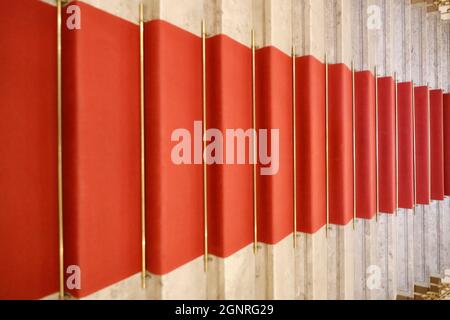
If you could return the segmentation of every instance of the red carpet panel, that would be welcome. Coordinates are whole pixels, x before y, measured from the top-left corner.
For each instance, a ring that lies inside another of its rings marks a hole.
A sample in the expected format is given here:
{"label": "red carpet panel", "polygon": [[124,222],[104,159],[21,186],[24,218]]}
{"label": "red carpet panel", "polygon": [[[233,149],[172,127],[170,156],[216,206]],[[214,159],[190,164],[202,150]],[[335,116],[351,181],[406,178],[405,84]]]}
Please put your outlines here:
{"label": "red carpet panel", "polygon": [[[327,84],[325,65],[312,56],[296,57],[296,116],[293,120],[293,81],[291,57],[271,46],[256,51],[256,86],[257,129],[280,129],[279,171],[273,176],[257,175],[258,241],[273,245],[293,233],[293,183],[297,183],[297,231],[313,234],[326,224],[326,194],[328,186],[330,223],[344,226],[353,219],[353,165],[356,165],[356,213],[359,218],[370,219],[376,214],[377,174],[379,179],[379,212],[393,214],[396,208],[395,133],[398,129],[399,207],[412,208],[415,203],[426,204],[450,194],[450,126],[450,98],[440,90],[429,91],[426,87],[413,87],[411,82],[398,84],[398,128],[395,119],[396,86],[393,77],[378,78],[378,98],[373,72],[367,71],[355,72],[355,115],[352,108],[352,72],[343,64],[329,65]],[[139,30],[138,26],[79,2],[83,12],[83,28],[73,31],[63,28],[63,180],[65,265],[79,265],[83,273],[81,290],[67,290],[76,298],[84,297],[139,272],[141,264],[141,236]],[[9,1],[2,10],[0,22],[0,213],[0,299],[39,299],[58,291],[57,129],[55,8],[38,1]],[[185,128],[194,136],[194,121],[202,121],[202,39],[159,19],[145,24],[145,123],[147,268],[152,274],[163,275],[203,255],[203,171],[200,158],[193,165],[176,165],[171,160],[171,133],[178,128]],[[252,50],[223,34],[206,39],[207,127],[222,130],[252,127]],[[251,164],[214,164],[208,166],[209,253],[225,259],[253,242],[253,169]],[[294,148],[293,127],[296,123],[297,176],[293,174]],[[414,199],[413,160],[417,167],[417,199]],[[356,164],[353,163],[353,115],[355,119]],[[326,133],[328,128],[328,155],[326,159]],[[328,119],[326,115],[326,95],[328,91]]]}

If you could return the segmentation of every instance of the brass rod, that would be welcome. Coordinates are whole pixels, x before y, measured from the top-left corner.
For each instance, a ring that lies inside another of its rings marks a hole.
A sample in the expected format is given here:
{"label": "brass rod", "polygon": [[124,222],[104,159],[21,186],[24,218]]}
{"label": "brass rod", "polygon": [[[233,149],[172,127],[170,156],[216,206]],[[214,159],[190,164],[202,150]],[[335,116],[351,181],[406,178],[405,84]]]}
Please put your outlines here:
{"label": "brass rod", "polygon": [[256,58],[255,33],[253,29],[251,33],[251,37],[252,45],[251,43],[252,51],[252,114],[253,136],[253,214],[254,222],[253,220],[254,228],[254,246],[253,244],[254,253],[256,254],[258,250],[257,241],[258,241],[257,232],[257,169],[257,146],[256,123]]}
{"label": "brass rod", "polygon": [[375,82],[375,134],[376,156],[376,221],[378,221],[379,209],[379,145],[378,132],[379,128],[378,117],[378,109],[379,105],[378,92],[378,75],[377,73],[378,71],[376,66],[374,70]]}
{"label": "brass rod", "polygon": [[297,246],[297,179],[297,151],[296,140],[297,142],[296,135],[296,50],[295,46],[292,46],[292,115],[293,119],[292,123],[293,129],[293,230],[293,244],[295,249]]}
{"label": "brass rod", "polygon": [[146,194],[145,175],[145,93],[144,88],[145,82],[144,67],[144,7],[142,1],[139,6],[140,43],[140,112],[141,158],[141,260],[141,286],[144,290],[146,287],[146,219],[146,207],[145,198]]}
{"label": "brass rod", "polygon": [[413,121],[412,119],[413,137],[413,186],[414,190],[413,199],[413,210],[414,216],[416,212],[417,194],[417,187],[416,176],[417,172],[416,155],[416,129],[415,102],[415,90],[414,83],[412,83],[412,115]]}
{"label": "brass rod", "polygon": [[202,154],[203,174],[203,208],[204,230],[204,271],[207,272],[208,270],[208,208],[207,175],[207,169],[206,156],[205,152],[207,145],[206,137],[207,123],[207,111],[206,88],[206,36],[205,23],[202,19],[201,26],[202,50],[202,109],[203,131],[203,150]]}
{"label": "brass rod", "polygon": [[59,257],[59,299],[64,301],[64,253],[63,220],[63,193],[62,150],[62,0],[57,0],[57,130],[58,156],[57,154],[58,162],[58,223]]}
{"label": "brass rod", "polygon": [[353,154],[353,229],[354,231],[356,226],[357,212],[357,207],[356,209],[357,202],[356,177],[356,110],[355,87],[355,72],[354,63],[352,60],[351,64],[352,80],[352,127],[353,133],[352,131]]}
{"label": "brass rod", "polygon": [[394,74],[395,90],[395,197],[395,201],[396,215],[398,215],[399,204],[398,200],[399,186],[399,169],[398,158],[399,154],[398,150],[399,146],[398,139],[398,82],[397,73]]}
{"label": "brass rod", "polygon": [[429,199],[431,203],[431,114],[430,95],[430,88],[428,82],[427,84],[427,97],[428,117],[428,162],[429,182]]}
{"label": "brass rod", "polygon": [[329,105],[328,90],[329,92],[328,83],[329,74],[328,65],[328,57],[325,53],[325,141],[326,146],[325,149],[325,154],[326,176],[326,236],[328,236],[329,222],[329,165],[329,161],[328,157],[329,153],[329,117],[328,119],[329,113]]}

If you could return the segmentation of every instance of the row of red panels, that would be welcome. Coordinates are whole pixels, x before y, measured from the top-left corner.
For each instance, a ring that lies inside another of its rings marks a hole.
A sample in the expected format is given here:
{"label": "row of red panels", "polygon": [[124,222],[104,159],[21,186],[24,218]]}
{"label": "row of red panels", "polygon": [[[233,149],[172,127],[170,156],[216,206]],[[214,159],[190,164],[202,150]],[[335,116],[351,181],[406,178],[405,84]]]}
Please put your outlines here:
{"label": "row of red panels", "polygon": [[[79,2],[82,9],[82,29],[71,31],[63,28],[63,169],[65,265],[79,265],[82,271],[82,289],[70,292],[80,298],[140,271],[140,131],[139,98],[139,31],[137,26]],[[58,290],[58,277],[56,118],[56,71],[55,8],[34,0],[10,2],[0,13],[0,95],[2,103],[0,110],[0,245],[0,298],[39,298]],[[147,244],[148,270],[155,274],[165,274],[203,254],[203,174],[201,165],[180,166],[172,163],[170,155],[174,143],[170,140],[173,129],[186,128],[192,131],[193,122],[202,120],[202,70],[200,38],[162,21],[152,21],[145,25],[146,170]],[[413,88],[411,83],[400,83],[398,87],[398,207],[412,208],[414,204],[413,126],[416,131],[417,204],[428,204],[431,199],[440,200],[450,193],[450,127],[444,126],[450,119],[450,98],[439,90],[430,91],[425,87]],[[273,46],[257,50],[256,66],[257,128],[280,128],[280,161],[277,175],[257,177],[258,240],[270,244],[278,242],[293,232],[293,163],[292,60]],[[313,234],[326,224],[325,66],[313,56],[296,58],[297,198],[297,231]],[[207,82],[208,128],[252,128],[252,74],[250,49],[223,35],[207,39]],[[253,241],[253,185],[251,165],[213,165],[208,168],[209,253],[226,258]],[[344,64],[329,65],[329,187],[330,223],[344,225],[353,219],[353,177],[352,74]],[[376,144],[375,79],[370,71],[355,74],[356,170],[356,211],[359,218],[371,219],[376,213]],[[394,213],[396,208],[395,143],[395,84],[391,77],[379,78],[378,147],[380,212]],[[414,96],[415,122],[412,110]]]}

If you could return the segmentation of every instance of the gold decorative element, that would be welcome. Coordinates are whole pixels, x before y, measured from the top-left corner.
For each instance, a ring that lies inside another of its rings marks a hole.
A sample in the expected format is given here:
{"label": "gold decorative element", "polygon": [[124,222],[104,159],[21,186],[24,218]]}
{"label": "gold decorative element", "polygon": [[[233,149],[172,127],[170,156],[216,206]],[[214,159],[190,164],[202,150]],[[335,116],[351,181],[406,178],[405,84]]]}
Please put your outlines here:
{"label": "gold decorative element", "polygon": [[431,203],[431,114],[430,95],[430,88],[428,82],[427,85],[427,98],[428,118],[428,174],[429,182],[428,180],[429,186],[429,200]]}
{"label": "gold decorative element", "polygon": [[297,142],[296,135],[296,50],[295,46],[292,46],[292,115],[293,119],[292,123],[293,127],[293,229],[294,227],[293,234],[293,240],[294,250],[297,246],[297,179],[296,181],[297,175],[297,151],[296,140]]}
{"label": "gold decorative element", "polygon": [[325,124],[326,146],[325,150],[326,156],[325,154],[326,170],[326,235],[328,238],[329,220],[329,158],[328,160],[329,152],[329,101],[328,94],[329,90],[328,86],[329,74],[328,65],[329,67],[328,61],[328,57],[325,53]]}
{"label": "gold decorative element", "polygon": [[63,185],[62,140],[62,0],[57,0],[57,139],[58,149],[57,153],[58,163],[58,228],[59,254],[59,299],[64,301],[64,253],[63,220]]}
{"label": "gold decorative element", "polygon": [[144,70],[144,6],[142,1],[139,6],[139,15],[140,37],[140,118],[141,162],[141,260],[141,285],[144,290],[146,286],[146,215],[145,192],[146,194],[145,175],[145,94],[144,87],[145,83]]}
{"label": "gold decorative element", "polygon": [[353,154],[353,230],[355,230],[356,225],[357,213],[357,209],[356,207],[357,203],[356,198],[357,200],[356,181],[356,111],[355,88],[355,72],[354,63],[352,60],[351,64],[352,82],[352,132]]}
{"label": "gold decorative element", "polygon": [[413,140],[413,176],[414,182],[413,180],[414,196],[413,207],[414,211],[414,215],[416,214],[417,194],[417,189],[416,178],[417,170],[416,165],[417,167],[416,158],[416,126],[415,121],[416,123],[415,108],[415,87],[413,82],[412,84],[412,112]]}
{"label": "gold decorative element", "polygon": [[203,20],[201,23],[202,53],[202,107],[203,129],[203,150],[202,154],[203,176],[203,207],[204,229],[204,271],[207,272],[208,270],[208,205],[207,180],[207,165],[205,157],[206,157],[205,152],[207,145],[205,137],[206,137],[207,123],[207,111],[206,88],[206,35],[205,24]]}
{"label": "gold decorative element", "polygon": [[253,214],[254,222],[253,220],[254,228],[254,246],[253,244],[254,253],[256,254],[258,250],[257,225],[257,158],[257,147],[256,124],[256,56],[255,33],[253,29],[251,33],[251,37],[252,63],[252,114],[253,136]]}
{"label": "gold decorative element", "polygon": [[399,155],[398,148],[399,145],[398,140],[398,82],[397,73],[394,74],[395,94],[395,200],[396,198],[395,203],[396,213],[394,214],[398,215],[399,201],[398,203],[399,178],[399,174],[398,155]]}
{"label": "gold decorative element", "polygon": [[379,211],[379,144],[378,133],[379,129],[378,112],[379,103],[378,94],[378,71],[376,65],[374,70],[375,82],[375,134],[376,156],[376,220],[378,223]]}

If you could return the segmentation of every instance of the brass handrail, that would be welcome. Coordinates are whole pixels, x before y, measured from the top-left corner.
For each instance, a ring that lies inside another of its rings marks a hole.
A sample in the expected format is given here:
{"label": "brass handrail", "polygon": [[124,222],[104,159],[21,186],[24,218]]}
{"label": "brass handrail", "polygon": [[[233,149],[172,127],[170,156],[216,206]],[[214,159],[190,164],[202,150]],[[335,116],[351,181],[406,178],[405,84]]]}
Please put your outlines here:
{"label": "brass handrail", "polygon": [[378,223],[379,211],[379,145],[378,132],[379,128],[378,117],[378,109],[379,105],[378,92],[378,71],[376,65],[374,69],[375,85],[375,135],[376,157],[376,220]]}
{"label": "brass handrail", "polygon": [[205,151],[207,146],[206,136],[207,124],[207,113],[206,70],[206,32],[205,23],[202,19],[201,26],[202,56],[202,100],[203,140],[202,160],[203,170],[203,201],[204,243],[204,271],[207,272],[208,270],[208,210],[207,167]]}
{"label": "brass handrail", "polygon": [[296,50],[295,46],[292,46],[292,115],[293,137],[293,230],[293,242],[294,250],[297,246],[297,149],[296,140],[297,142],[296,133],[296,73]]}
{"label": "brass handrail", "polygon": [[355,87],[355,72],[354,63],[352,60],[351,64],[352,84],[352,129],[353,161],[353,231],[356,227],[357,211],[357,201],[356,178],[356,110]]}
{"label": "brass handrail", "polygon": [[329,77],[328,62],[328,57],[325,53],[325,141],[325,155],[326,177],[326,236],[328,236],[329,222],[329,207],[330,209],[329,202],[329,156],[329,100],[328,95],[329,91],[328,84]]}
{"label": "brass handrail", "polygon": [[251,32],[251,40],[252,62],[252,116],[253,138],[253,217],[254,237],[253,250],[256,255],[258,248],[258,239],[257,216],[258,212],[257,211],[257,164],[258,160],[257,153],[257,147],[256,124],[256,56],[255,33],[253,29]]}
{"label": "brass handrail", "polygon": [[64,301],[64,252],[63,207],[63,186],[62,139],[62,4],[63,0],[57,0],[56,5],[57,3],[57,138],[58,152],[57,150],[58,172],[58,230],[59,256],[59,299]]}
{"label": "brass handrail", "polygon": [[145,91],[144,84],[145,86],[144,53],[144,6],[142,1],[139,6],[139,15],[140,37],[140,118],[141,162],[141,260],[141,286],[144,290],[146,287],[146,219],[146,205],[145,200],[146,196],[145,173]]}

